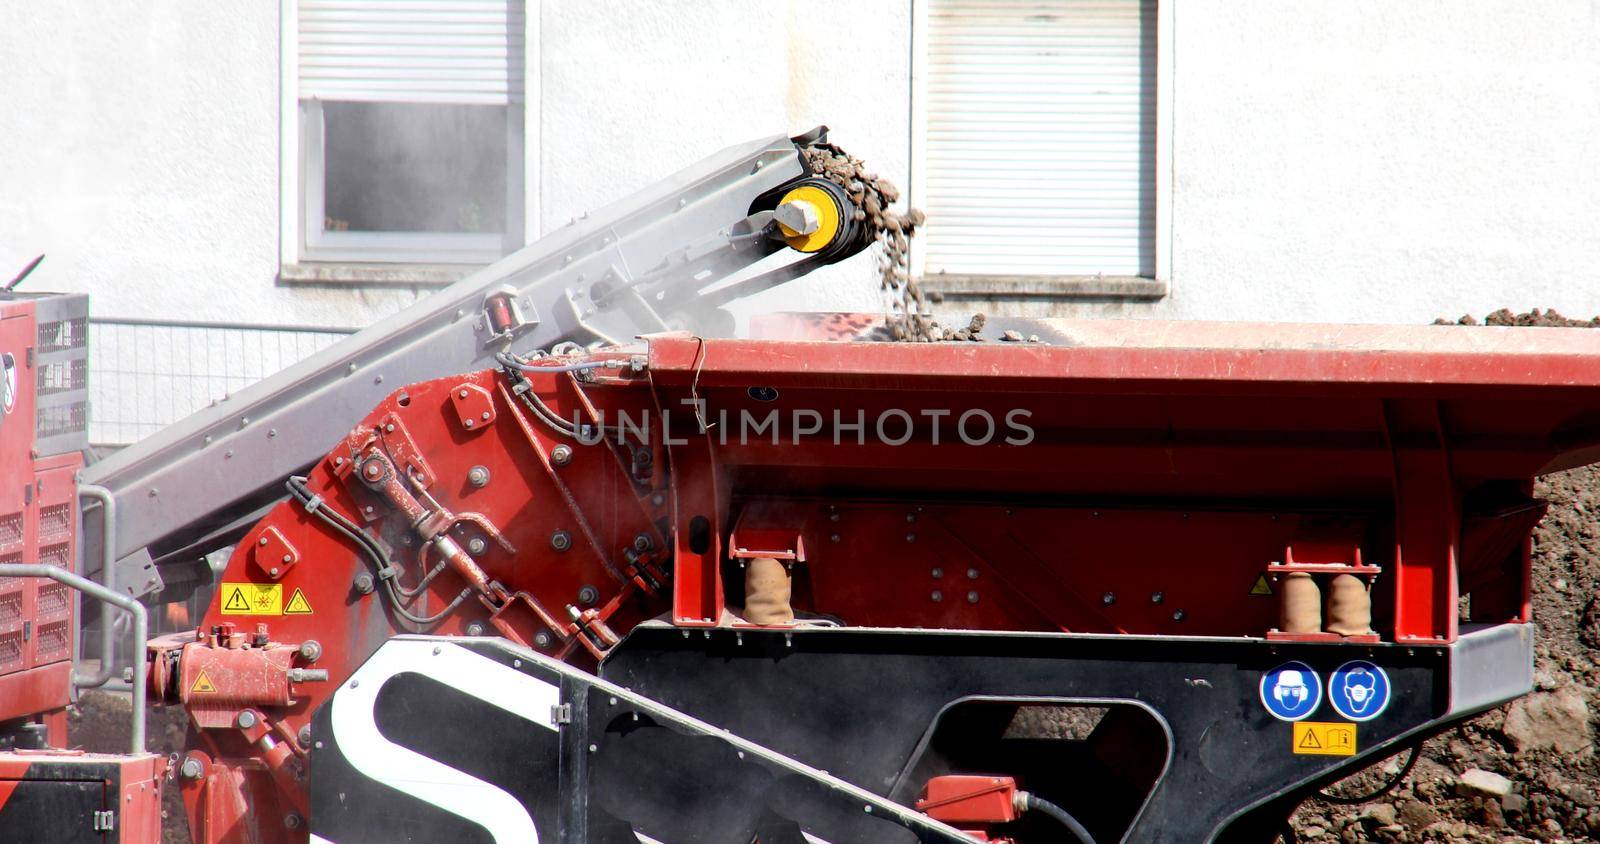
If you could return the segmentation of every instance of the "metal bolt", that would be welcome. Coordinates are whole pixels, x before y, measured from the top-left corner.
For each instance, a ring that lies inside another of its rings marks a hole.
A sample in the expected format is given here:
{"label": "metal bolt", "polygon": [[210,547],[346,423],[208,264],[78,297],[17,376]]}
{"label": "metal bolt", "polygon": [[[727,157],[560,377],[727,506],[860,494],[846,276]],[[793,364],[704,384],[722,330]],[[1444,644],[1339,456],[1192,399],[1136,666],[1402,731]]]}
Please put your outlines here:
{"label": "metal bolt", "polygon": [[936,567],[931,570],[931,576],[934,578],[942,578],[944,574],[944,570],[940,567]]}
{"label": "metal bolt", "polygon": [[313,662],[320,658],[323,652],[323,648],[317,640],[307,640],[300,645],[298,652],[302,659],[308,662]]}
{"label": "metal bolt", "polygon": [[158,490],[155,488],[150,488],[148,491],[148,496],[152,498],[158,496]]}
{"label": "metal bolt", "polygon": [[268,544],[268,538],[265,536],[261,536],[258,542],[259,545],[264,546]]}
{"label": "metal bolt", "polygon": [[281,570],[277,567],[272,567],[269,571],[270,576],[275,578],[279,576]]}
{"label": "metal bolt", "polygon": [[491,415],[489,411],[485,411],[481,413],[480,418],[485,421],[489,420]]}
{"label": "metal bolt", "polygon": [[565,466],[571,461],[572,455],[572,449],[568,445],[558,445],[551,451],[551,459],[553,464],[559,466]]}
{"label": "metal bolt", "polygon": [[550,648],[553,640],[551,634],[547,631],[541,630],[536,633],[534,640],[536,646],[542,649]]}
{"label": "metal bolt", "polygon": [[373,459],[364,464],[362,470],[365,477],[370,480],[376,480],[382,477],[383,473],[383,466],[379,460]]}
{"label": "metal bolt", "polygon": [[586,584],[579,589],[578,594],[578,602],[582,604],[595,604],[599,599],[599,594],[598,590],[595,586]]}
{"label": "metal bolt", "polygon": [[558,552],[563,552],[569,549],[572,541],[569,533],[563,530],[557,530],[552,535],[550,541],[551,547]]}
{"label": "metal bolt", "polygon": [[967,594],[967,599],[969,603],[978,603],[980,597],[978,591],[969,591]]}
{"label": "metal bolt", "polygon": [[942,601],[943,597],[942,592],[938,590],[931,591],[930,597],[933,602],[938,602]]}
{"label": "metal bolt", "polygon": [[345,458],[341,456],[335,457],[334,462],[334,466],[341,466],[345,463]]}
{"label": "metal bolt", "polygon": [[1182,609],[1174,611],[1172,618],[1176,622],[1181,622],[1186,618],[1186,614]]}
{"label": "metal bolt", "polygon": [[979,577],[979,573],[978,569],[974,568],[969,568],[966,573],[967,577],[974,580]]}
{"label": "metal bolt", "polygon": [[467,389],[461,389],[458,393],[458,397],[464,399],[468,397],[469,394]]}
{"label": "metal bolt", "polygon": [[293,558],[291,554],[284,554],[282,558],[282,563],[288,564],[292,563]]}
{"label": "metal bolt", "polygon": [[372,593],[374,589],[373,576],[369,573],[364,572],[357,575],[353,582],[353,588],[359,593],[364,595]]}
{"label": "metal bolt", "polygon": [[393,433],[395,431],[395,427],[393,423],[389,423],[385,425],[385,432],[389,433]]}
{"label": "metal bolt", "polygon": [[1164,600],[1164,593],[1159,591],[1152,593],[1150,599],[1153,604],[1161,604]]}
{"label": "metal bolt", "polygon": [[372,514],[374,511],[374,507],[371,505],[366,505],[363,509],[364,513],[368,514]]}
{"label": "metal bolt", "polygon": [[257,721],[255,714],[249,710],[241,710],[236,717],[236,725],[242,729],[248,729],[254,726]]}
{"label": "metal bolt", "polygon": [[830,538],[832,542],[837,543],[841,541],[841,535],[836,533],[832,534]]}
{"label": "metal bolt", "polygon": [[475,620],[469,623],[466,627],[466,632],[468,636],[482,636],[485,631],[485,627],[483,623]]}
{"label": "metal bolt", "polygon": [[440,655],[442,652],[442,646],[435,646],[432,650],[432,655]]}
{"label": "metal bolt", "polygon": [[651,500],[652,505],[658,507],[663,506],[665,499],[663,495],[659,493],[652,495]]}
{"label": "metal bolt", "polygon": [[274,438],[277,436],[277,432],[275,428],[271,428],[268,432],[268,438]]}
{"label": "metal bolt", "polygon": [[479,537],[473,537],[468,543],[468,549],[471,554],[476,555],[482,555],[487,549],[487,544],[483,538]]}
{"label": "metal bolt", "polygon": [[835,522],[840,521],[841,517],[839,513],[835,512],[830,515],[830,521]]}
{"label": "metal bolt", "polygon": [[297,829],[303,824],[302,820],[298,814],[292,812],[284,815],[284,824],[287,829]]}
{"label": "metal bolt", "polygon": [[183,777],[190,779],[197,779],[202,775],[204,767],[202,763],[198,758],[190,757],[185,759],[180,768],[180,772]]}
{"label": "metal bolt", "polygon": [[477,465],[470,468],[467,476],[469,483],[476,488],[483,488],[490,482],[490,472],[485,466]]}
{"label": "metal bolt", "polygon": [[917,518],[916,513],[908,513],[906,516],[906,520],[908,523],[912,523],[916,522]]}
{"label": "metal bolt", "polygon": [[308,725],[302,727],[298,732],[297,739],[302,748],[310,748],[313,740],[312,728]]}
{"label": "metal bolt", "polygon": [[913,533],[909,533],[905,535],[905,540],[909,543],[916,541],[916,535]]}
{"label": "metal bolt", "polygon": [[469,418],[464,420],[464,426],[469,429],[475,427],[475,420]]}
{"label": "metal bolt", "polygon": [[1116,595],[1112,592],[1105,592],[1102,598],[1102,603],[1107,606],[1114,604],[1116,600]]}
{"label": "metal bolt", "polygon": [[635,550],[641,553],[649,550],[653,544],[648,534],[640,533],[633,539],[633,546]]}

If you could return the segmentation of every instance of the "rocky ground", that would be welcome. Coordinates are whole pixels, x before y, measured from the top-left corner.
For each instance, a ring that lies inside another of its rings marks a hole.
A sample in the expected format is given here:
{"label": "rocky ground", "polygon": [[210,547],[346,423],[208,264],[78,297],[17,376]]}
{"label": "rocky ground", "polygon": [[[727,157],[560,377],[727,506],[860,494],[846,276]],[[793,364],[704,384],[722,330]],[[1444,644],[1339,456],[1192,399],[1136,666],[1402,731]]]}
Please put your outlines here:
{"label": "rocky ground", "polygon": [[[1504,842],[1600,840],[1600,766],[1593,745],[1597,683],[1600,676],[1600,528],[1600,470],[1592,466],[1540,479],[1535,494],[1551,503],[1548,514],[1536,532],[1534,551],[1534,616],[1538,626],[1535,694],[1482,716],[1426,743],[1413,770],[1401,786],[1378,800],[1355,806],[1316,801],[1303,805],[1292,820],[1298,842]],[[1538,309],[1521,315],[1499,310],[1480,322],[1469,315],[1453,322],[1460,325],[1545,326],[1600,326],[1600,319],[1576,320]],[[1333,793],[1360,794],[1398,774],[1404,754],[1334,788]]]}

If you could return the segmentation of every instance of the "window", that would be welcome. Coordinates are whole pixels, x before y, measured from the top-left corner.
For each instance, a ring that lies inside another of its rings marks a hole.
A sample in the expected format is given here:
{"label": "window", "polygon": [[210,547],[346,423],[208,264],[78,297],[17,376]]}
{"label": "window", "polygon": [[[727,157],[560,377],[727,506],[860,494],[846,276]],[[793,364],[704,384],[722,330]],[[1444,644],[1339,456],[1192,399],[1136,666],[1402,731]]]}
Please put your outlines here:
{"label": "window", "polygon": [[523,76],[525,24],[520,0],[433,0],[427,4],[399,0],[297,0],[298,231],[298,259],[317,262],[487,263],[519,246],[522,240]]}
{"label": "window", "polygon": [[921,259],[925,273],[992,281],[1081,276],[1155,278],[1157,0],[1037,0],[1023,3],[986,0],[928,0],[925,34],[926,68],[922,90],[925,131],[920,150],[921,203],[928,214]]}

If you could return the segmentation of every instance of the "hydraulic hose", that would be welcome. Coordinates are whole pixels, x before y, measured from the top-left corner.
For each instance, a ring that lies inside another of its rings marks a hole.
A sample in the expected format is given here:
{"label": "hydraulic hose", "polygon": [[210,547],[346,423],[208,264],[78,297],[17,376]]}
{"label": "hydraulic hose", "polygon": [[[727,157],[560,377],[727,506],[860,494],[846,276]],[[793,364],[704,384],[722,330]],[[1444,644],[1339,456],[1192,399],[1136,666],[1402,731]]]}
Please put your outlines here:
{"label": "hydraulic hose", "polygon": [[1093,838],[1084,826],[1062,807],[1028,792],[1019,792],[1025,811],[1035,811],[1052,819],[1068,829],[1079,844],[1095,844]]}

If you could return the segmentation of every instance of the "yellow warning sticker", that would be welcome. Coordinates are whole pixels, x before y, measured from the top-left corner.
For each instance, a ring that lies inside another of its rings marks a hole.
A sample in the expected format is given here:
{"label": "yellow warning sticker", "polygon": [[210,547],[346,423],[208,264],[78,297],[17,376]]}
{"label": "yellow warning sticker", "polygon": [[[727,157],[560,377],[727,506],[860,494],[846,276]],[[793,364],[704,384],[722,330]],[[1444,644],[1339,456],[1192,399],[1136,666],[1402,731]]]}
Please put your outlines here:
{"label": "yellow warning sticker", "polygon": [[1294,754],[1313,755],[1353,756],[1357,749],[1357,729],[1355,724],[1347,723],[1312,722],[1305,721],[1293,723],[1293,750]]}
{"label": "yellow warning sticker", "polygon": [[223,582],[221,589],[221,611],[223,615],[255,615],[278,616],[283,614],[283,584],[260,584],[245,582]]}
{"label": "yellow warning sticker", "polygon": [[303,614],[308,615],[313,614],[312,608],[301,589],[296,587],[284,609],[282,614],[289,615]]}
{"label": "yellow warning sticker", "polygon": [[212,694],[217,692],[216,687],[209,677],[206,671],[202,670],[196,678],[189,690],[191,694]]}
{"label": "yellow warning sticker", "polygon": [[1273,593],[1269,582],[1265,574],[1260,574],[1247,594],[1251,596],[1271,596]]}

